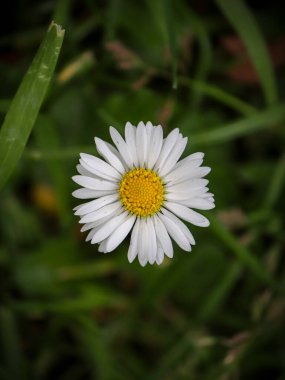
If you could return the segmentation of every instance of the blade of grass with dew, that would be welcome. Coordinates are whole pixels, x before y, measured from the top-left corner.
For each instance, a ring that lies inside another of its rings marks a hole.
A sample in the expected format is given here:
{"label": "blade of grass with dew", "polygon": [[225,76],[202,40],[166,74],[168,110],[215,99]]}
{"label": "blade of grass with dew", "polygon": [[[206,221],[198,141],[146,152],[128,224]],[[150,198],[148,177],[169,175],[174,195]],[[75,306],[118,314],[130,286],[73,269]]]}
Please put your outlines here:
{"label": "blade of grass with dew", "polygon": [[270,56],[265,42],[255,18],[243,0],[216,0],[217,4],[239,35],[246,47],[249,55],[260,79],[266,101],[268,105],[271,105],[277,101],[277,90],[275,77]]}
{"label": "blade of grass with dew", "polygon": [[276,128],[275,125],[285,121],[285,108],[284,104],[279,104],[281,105],[274,106],[264,111],[259,112],[247,118],[242,119],[227,125],[199,133],[191,137],[192,141],[192,144],[209,144],[220,143],[233,140],[236,138],[242,137],[265,129],[272,128]]}
{"label": "blade of grass with dew", "polygon": [[22,154],[44,99],[54,71],[60,51],[64,36],[64,30],[58,25],[52,22],[44,39],[28,71],[23,79],[13,100],[6,116],[0,132],[0,190],[10,176]]}

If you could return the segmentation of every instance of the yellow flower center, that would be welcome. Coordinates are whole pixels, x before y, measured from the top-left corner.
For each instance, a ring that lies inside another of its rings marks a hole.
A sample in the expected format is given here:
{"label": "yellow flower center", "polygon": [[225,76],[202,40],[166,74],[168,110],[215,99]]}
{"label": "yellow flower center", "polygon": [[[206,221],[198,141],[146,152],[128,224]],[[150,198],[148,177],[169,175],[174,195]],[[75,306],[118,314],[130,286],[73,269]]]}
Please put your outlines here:
{"label": "yellow flower center", "polygon": [[164,187],[161,178],[153,171],[142,168],[134,169],[126,173],[122,179],[119,186],[119,192],[123,205],[129,212],[138,216],[149,216],[154,214],[160,210],[164,200]]}

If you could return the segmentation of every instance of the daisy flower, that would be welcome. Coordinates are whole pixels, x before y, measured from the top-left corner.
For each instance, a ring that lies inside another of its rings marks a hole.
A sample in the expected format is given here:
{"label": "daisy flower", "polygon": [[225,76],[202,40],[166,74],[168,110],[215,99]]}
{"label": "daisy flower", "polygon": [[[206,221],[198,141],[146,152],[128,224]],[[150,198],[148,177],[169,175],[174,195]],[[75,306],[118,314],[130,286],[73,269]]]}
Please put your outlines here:
{"label": "daisy flower", "polygon": [[142,266],[155,263],[161,264],[165,256],[173,258],[173,247],[171,237],[180,248],[186,251],[191,251],[191,246],[196,243],[189,229],[180,219],[184,220],[196,226],[207,227],[210,221],[192,209],[208,210],[214,208],[214,201],[213,194],[208,192],[208,180],[203,178],[210,172],[210,167],[201,167],[204,153],[194,153],[179,161],[187,143],[187,138],[182,136],[177,127],[164,139],[161,125],[155,126],[150,122],[145,123],[141,122],[136,127],[127,121],[125,128],[125,140],[114,127],[110,127],[110,134],[115,147],[107,142],[95,137],[95,142],[98,153],[103,159],[81,152],[77,170],[79,174],[72,178],[81,188],[73,192],[73,196],[80,199],[93,199],[75,208],[75,215],[80,215],[81,231],[89,231],[86,240],[94,244],[99,244],[99,252],[107,253],[115,250],[131,231],[131,237],[128,252],[128,259],[130,263],[137,257]]}

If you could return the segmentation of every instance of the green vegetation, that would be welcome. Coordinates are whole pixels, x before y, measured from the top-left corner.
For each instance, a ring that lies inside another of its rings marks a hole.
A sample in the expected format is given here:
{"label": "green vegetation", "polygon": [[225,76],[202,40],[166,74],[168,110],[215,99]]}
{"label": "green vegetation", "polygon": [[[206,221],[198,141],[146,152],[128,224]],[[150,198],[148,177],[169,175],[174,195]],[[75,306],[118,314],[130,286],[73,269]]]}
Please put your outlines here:
{"label": "green vegetation", "polygon": [[[87,379],[120,380],[126,379],[157,380],[285,380],[285,312],[284,251],[285,109],[284,4],[237,0],[195,1],[147,0],[139,2],[128,0],[36,1],[10,3],[6,29],[3,20],[0,41],[0,211],[0,380],[83,380]],[[138,263],[129,264],[127,258],[128,239],[113,253],[105,255],[97,252],[97,247],[85,242],[72,210],[79,202],[70,195],[76,187],[72,180],[80,152],[95,154],[94,135],[109,141],[109,125],[122,131],[126,121],[136,124],[141,120],[163,125],[166,133],[178,126],[189,139],[187,154],[203,150],[206,165],[212,167],[209,186],[216,199],[216,209],[202,213],[212,221],[209,229],[190,228],[197,242],[191,253],[182,252],[176,245],[174,258],[158,266],[140,267]]]}

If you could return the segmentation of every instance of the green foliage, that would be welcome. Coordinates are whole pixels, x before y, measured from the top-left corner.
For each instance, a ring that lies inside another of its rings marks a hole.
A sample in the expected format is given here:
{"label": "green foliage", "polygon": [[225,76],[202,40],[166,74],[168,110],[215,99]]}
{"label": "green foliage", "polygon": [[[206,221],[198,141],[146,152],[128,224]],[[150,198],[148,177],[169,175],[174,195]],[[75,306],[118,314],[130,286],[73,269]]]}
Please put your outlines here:
{"label": "green foliage", "polygon": [[[3,122],[0,132],[0,287],[1,291],[0,326],[0,380],[42,379],[77,380],[91,379],[212,380],[284,379],[284,225],[284,161],[285,79],[281,54],[284,29],[282,4],[216,0],[217,8],[209,1],[197,2],[163,0],[136,2],[131,0],[38,2],[31,0],[26,8],[12,6],[11,26],[0,39],[4,54],[0,56],[0,115]],[[190,139],[185,154],[201,151],[205,152],[205,165],[212,167],[209,186],[216,198],[217,208],[204,214],[212,221],[208,230],[189,226],[198,243],[188,255],[175,246],[175,257],[159,266],[140,267],[138,263],[129,264],[127,260],[128,238],[113,254],[99,254],[96,247],[86,242],[71,209],[80,202],[70,195],[76,186],[71,181],[80,152],[95,154],[94,135],[110,141],[108,127],[112,125],[122,132],[126,120],[136,124],[141,120],[162,124],[166,134],[176,126]],[[53,22],[44,38],[45,27],[52,18],[66,29],[65,41],[55,70],[64,32]],[[225,42],[235,31],[238,37],[229,48]],[[43,38],[42,46],[32,59]],[[231,74],[234,67],[239,76]],[[26,75],[27,66],[33,61]]]}
{"label": "green foliage", "polygon": [[271,60],[267,48],[256,21],[250,10],[248,8],[243,0],[236,1],[234,0],[215,0],[221,9],[237,31],[244,43],[248,51],[254,65],[259,75],[267,103],[270,104],[275,103],[277,99],[277,91],[275,78]]}
{"label": "green foliage", "polygon": [[61,47],[64,35],[64,31],[56,24],[52,23],[43,42],[19,88],[17,93],[12,102],[1,129],[0,140],[0,187],[2,187],[16,165],[24,149],[29,136],[48,88],[58,57]]}

